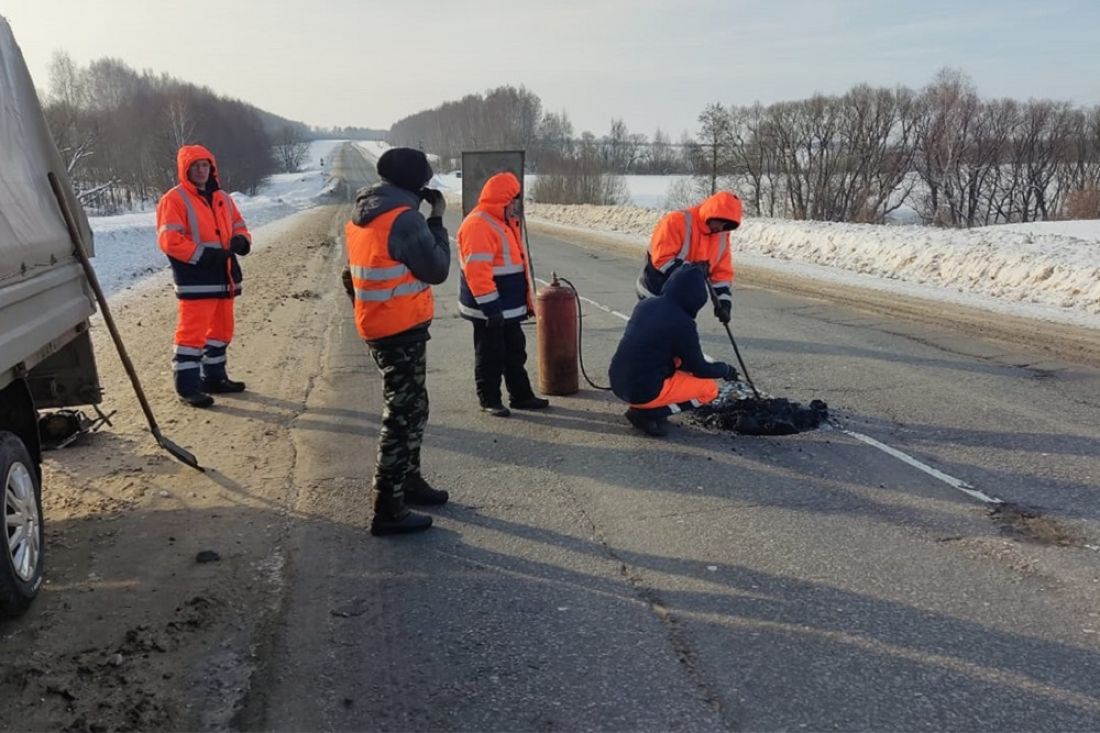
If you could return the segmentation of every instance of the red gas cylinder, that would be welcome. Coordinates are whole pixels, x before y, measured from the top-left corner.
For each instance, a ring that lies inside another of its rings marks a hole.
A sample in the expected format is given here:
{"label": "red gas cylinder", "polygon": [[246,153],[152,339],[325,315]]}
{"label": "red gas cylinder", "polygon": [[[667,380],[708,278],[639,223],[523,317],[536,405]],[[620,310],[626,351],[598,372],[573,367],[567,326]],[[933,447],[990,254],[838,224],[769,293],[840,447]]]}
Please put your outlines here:
{"label": "red gas cylinder", "polygon": [[574,291],[561,285],[554,272],[551,284],[537,291],[535,308],[537,320],[537,344],[539,356],[539,392],[550,395],[570,395],[579,391],[577,325],[577,308]]}

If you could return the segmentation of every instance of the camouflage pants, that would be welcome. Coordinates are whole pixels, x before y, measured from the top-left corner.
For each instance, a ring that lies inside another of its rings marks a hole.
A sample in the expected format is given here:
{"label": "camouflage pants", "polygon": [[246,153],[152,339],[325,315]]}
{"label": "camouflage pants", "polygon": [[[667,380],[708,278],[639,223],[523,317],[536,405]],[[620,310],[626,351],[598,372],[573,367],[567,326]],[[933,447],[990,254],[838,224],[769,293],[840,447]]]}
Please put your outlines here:
{"label": "camouflage pants", "polygon": [[371,353],[382,377],[384,406],[373,485],[374,490],[383,496],[403,497],[406,477],[420,474],[420,450],[429,412],[428,396],[425,384],[426,368],[426,341],[413,344],[387,347],[371,347]]}

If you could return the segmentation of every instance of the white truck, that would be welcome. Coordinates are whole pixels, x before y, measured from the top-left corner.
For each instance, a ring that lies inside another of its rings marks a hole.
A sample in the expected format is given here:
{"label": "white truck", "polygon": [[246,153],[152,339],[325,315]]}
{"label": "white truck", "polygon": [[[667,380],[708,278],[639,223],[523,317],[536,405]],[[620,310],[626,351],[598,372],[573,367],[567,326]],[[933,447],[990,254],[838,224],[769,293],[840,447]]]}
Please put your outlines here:
{"label": "white truck", "polygon": [[44,567],[44,540],[41,501],[41,456],[38,410],[95,404],[101,401],[101,391],[89,333],[89,318],[95,311],[95,297],[47,174],[53,173],[87,251],[91,249],[92,235],[86,218],[70,186],[62,160],[51,137],[30,76],[7,21],[0,16],[0,488],[3,494],[3,545],[0,549],[0,613],[11,616],[25,612],[41,586]]}

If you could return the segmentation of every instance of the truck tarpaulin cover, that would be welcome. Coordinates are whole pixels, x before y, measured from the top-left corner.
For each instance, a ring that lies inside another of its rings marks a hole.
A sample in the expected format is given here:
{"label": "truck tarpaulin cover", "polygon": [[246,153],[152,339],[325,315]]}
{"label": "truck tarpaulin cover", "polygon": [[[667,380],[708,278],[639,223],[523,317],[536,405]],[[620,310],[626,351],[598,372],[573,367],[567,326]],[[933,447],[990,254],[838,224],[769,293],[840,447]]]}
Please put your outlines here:
{"label": "truck tarpaulin cover", "polygon": [[7,20],[0,16],[0,375],[13,364],[24,360],[85,319],[94,311],[91,293],[78,260],[74,257],[69,235],[46,175],[53,171],[61,182],[90,252],[93,239],[88,222],[69,185],[64,165],[51,137],[28,70]]}

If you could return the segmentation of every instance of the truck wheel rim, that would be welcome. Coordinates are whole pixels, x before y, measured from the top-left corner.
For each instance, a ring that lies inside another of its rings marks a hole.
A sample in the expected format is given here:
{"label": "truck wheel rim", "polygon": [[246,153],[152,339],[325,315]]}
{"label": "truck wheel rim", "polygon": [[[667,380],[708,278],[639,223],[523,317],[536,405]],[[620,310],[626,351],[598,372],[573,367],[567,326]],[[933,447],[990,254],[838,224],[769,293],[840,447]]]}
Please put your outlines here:
{"label": "truck wheel rim", "polygon": [[21,463],[15,463],[11,467],[5,480],[4,502],[5,514],[6,546],[10,561],[16,575],[24,582],[30,582],[35,576],[41,549],[40,544],[40,524],[33,479],[27,468]]}

